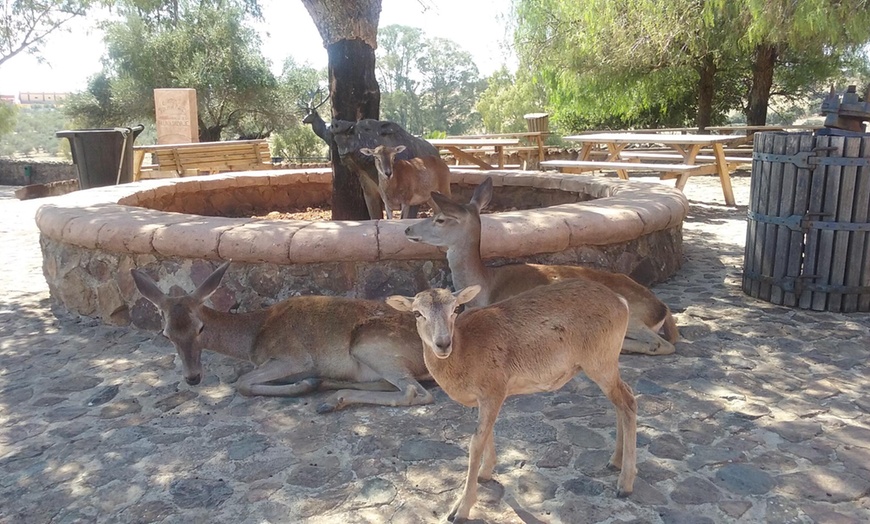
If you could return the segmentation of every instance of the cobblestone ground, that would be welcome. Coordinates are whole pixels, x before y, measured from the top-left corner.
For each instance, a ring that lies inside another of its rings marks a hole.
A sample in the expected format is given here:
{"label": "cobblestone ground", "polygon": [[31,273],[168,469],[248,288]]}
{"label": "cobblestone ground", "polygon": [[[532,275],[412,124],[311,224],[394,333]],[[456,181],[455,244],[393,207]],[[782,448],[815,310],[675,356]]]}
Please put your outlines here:
{"label": "cobblestone ground", "polygon": [[[233,381],[247,368],[219,355],[205,355],[206,377],[198,388],[180,382],[180,366],[168,341],[155,333],[106,326],[51,310],[32,214],[43,201],[14,201],[10,186],[0,191],[0,523],[143,522],[186,523],[419,523],[440,521],[458,495],[466,467],[468,439],[476,424],[475,411],[456,405],[436,388],[436,403],[412,409],[361,407],[321,416],[314,412],[321,395],[299,399],[244,398],[234,392]],[[868,359],[870,315],[821,313],[779,307],[743,295],[740,285],[749,179],[745,173],[734,178],[739,209],[726,208],[715,178],[693,178],[686,189],[692,209],[685,225],[685,265],[674,277],[654,289],[673,309],[683,334],[675,355],[663,357],[623,356],[623,375],[639,396],[638,480],[631,498],[615,499],[616,474],[605,467],[614,443],[615,415],[605,398],[582,376],[558,392],[515,398],[506,403],[495,431],[499,462],[493,481],[483,484],[473,517],[489,523],[587,522],[666,523],[777,522],[870,523],[870,405]]]}

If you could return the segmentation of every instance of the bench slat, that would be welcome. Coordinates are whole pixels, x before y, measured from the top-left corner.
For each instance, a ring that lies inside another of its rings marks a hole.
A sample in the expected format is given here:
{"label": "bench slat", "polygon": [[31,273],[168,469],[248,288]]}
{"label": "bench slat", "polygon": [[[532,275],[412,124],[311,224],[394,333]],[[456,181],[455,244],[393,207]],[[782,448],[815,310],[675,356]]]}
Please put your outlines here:
{"label": "bench slat", "polygon": [[[658,153],[636,152],[624,151],[619,153],[621,158],[655,159],[668,160],[679,160],[683,159],[683,156],[677,153]],[[752,157],[745,157],[725,156],[725,162],[748,163],[752,163]],[[712,155],[697,155],[695,160],[710,161],[715,161],[716,157]]]}
{"label": "bench slat", "polygon": [[657,171],[679,171],[688,172],[697,170],[704,166],[699,165],[677,164],[660,164],[632,162],[585,161],[551,160],[539,163],[543,167],[570,168],[605,169],[616,170],[634,170]]}

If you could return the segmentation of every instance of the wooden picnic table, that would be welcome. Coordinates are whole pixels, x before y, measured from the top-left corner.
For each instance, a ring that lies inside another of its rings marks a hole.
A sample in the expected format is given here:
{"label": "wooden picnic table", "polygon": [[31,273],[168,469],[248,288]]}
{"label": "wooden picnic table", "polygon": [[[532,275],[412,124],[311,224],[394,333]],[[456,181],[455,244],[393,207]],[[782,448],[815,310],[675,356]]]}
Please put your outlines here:
{"label": "wooden picnic table", "polygon": [[445,149],[451,153],[458,160],[463,160],[486,170],[496,169],[497,168],[474,154],[476,152],[485,152],[491,147],[497,158],[498,169],[504,168],[504,147],[515,146],[519,144],[519,138],[479,138],[457,137],[458,138],[428,139],[431,144],[436,147]]}
{"label": "wooden picnic table", "polygon": [[[690,176],[704,174],[718,174],[726,203],[731,206],[736,205],[731,184],[730,175],[731,166],[725,156],[724,146],[738,144],[746,138],[741,135],[684,134],[636,133],[612,132],[566,136],[565,140],[576,142],[582,144],[578,160],[582,162],[579,170],[606,169],[610,162],[620,178],[628,179],[627,170],[632,168],[620,160],[620,153],[630,145],[658,144],[668,146],[676,151],[684,161],[680,164],[661,164],[662,179],[677,178],[676,186],[682,190]],[[713,162],[702,166],[696,163],[697,157],[702,148],[713,148]],[[593,148],[604,145],[608,152],[606,160],[599,162],[590,162],[589,158]],[[648,163],[639,165],[649,167]],[[686,166],[695,166],[687,170]]]}

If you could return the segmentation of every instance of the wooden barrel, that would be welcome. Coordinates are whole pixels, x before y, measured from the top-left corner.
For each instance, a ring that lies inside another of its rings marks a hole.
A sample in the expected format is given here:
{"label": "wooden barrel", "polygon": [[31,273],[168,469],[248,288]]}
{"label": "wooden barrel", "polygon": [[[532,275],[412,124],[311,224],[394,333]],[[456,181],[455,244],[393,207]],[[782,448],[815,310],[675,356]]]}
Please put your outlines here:
{"label": "wooden barrel", "polygon": [[807,133],[764,132],[755,135],[742,286],[746,294],[776,304],[815,310],[843,312],[870,311],[870,171],[870,135],[850,136],[817,136]]}

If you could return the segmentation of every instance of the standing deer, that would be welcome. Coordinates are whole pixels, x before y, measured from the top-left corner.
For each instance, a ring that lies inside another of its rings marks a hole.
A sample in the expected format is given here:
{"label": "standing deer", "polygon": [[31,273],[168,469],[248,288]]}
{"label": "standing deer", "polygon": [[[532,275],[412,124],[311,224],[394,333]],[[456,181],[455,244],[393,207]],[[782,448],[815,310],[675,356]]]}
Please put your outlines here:
{"label": "standing deer", "polygon": [[401,208],[401,218],[410,218],[410,208],[426,202],[434,209],[435,205],[431,196],[432,192],[437,191],[450,197],[450,169],[440,156],[428,156],[412,158],[408,160],[396,160],[395,156],[407,148],[403,145],[393,147],[382,145],[373,149],[361,148],[360,153],[373,157],[378,174],[378,185],[380,194],[385,206],[388,220],[393,218],[393,211]]}
{"label": "standing deer", "polygon": [[489,480],[496,464],[493,428],[504,401],[508,396],[558,390],[581,370],[596,383],[615,407],[617,412],[616,447],[609,464],[621,470],[617,485],[617,497],[631,494],[636,474],[636,402],[630,387],[621,380],[618,367],[621,343],[625,334],[629,315],[626,301],[602,285],[589,280],[573,279],[534,289],[484,308],[472,309],[456,316],[458,307],[471,301],[481,288],[475,285],[453,293],[444,289],[426,290],[412,298],[393,296],[386,301],[399,311],[412,311],[416,315],[418,332],[423,342],[425,363],[434,379],[453,400],[466,406],[479,408],[478,425],[469,445],[469,461],[464,490],[448,516],[454,523],[466,520],[477,497],[477,479]]}
{"label": "standing deer", "polygon": [[[458,289],[477,284],[482,289],[467,307],[480,307],[494,303],[535,287],[573,278],[582,278],[599,282],[625,298],[629,304],[631,316],[627,335],[623,345],[623,352],[656,355],[672,354],[675,350],[673,343],[680,337],[670,309],[647,288],[625,275],[578,266],[529,264],[513,264],[496,267],[486,267],[480,253],[481,231],[480,210],[488,204],[492,195],[492,179],[488,178],[475,189],[469,204],[461,204],[435,192],[432,197],[436,205],[436,214],[407,228],[405,234],[409,240],[447,248],[447,258],[454,286]],[[657,334],[662,329],[665,339]]]}
{"label": "standing deer", "polygon": [[434,397],[417,381],[429,379],[422,354],[422,347],[411,315],[399,314],[380,301],[321,296],[292,297],[265,309],[237,314],[219,312],[205,305],[204,301],[215,291],[229,265],[228,261],[214,271],[193,293],[176,296],[165,295],[150,277],[140,270],[132,268],[131,273],[138,290],[160,310],[164,322],[163,333],[173,343],[182,362],[183,376],[188,384],[197,385],[202,379],[201,352],[206,349],[253,363],[256,368],[238,378],[237,389],[242,395],[297,396],[316,390],[338,390],[316,409],[321,414],[353,404],[404,406],[430,404]]}

